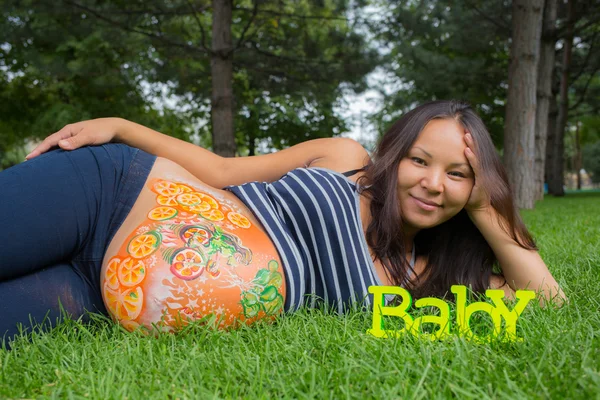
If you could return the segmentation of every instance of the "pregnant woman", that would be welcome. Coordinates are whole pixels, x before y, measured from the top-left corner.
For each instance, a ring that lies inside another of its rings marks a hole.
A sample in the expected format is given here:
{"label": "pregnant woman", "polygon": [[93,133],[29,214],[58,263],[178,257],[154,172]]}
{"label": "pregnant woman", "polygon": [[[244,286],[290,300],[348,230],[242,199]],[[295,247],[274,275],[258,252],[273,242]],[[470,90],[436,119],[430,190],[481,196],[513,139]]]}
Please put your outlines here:
{"label": "pregnant woman", "polygon": [[510,297],[515,289],[527,288],[539,291],[542,299],[563,298],[561,290],[541,259],[514,206],[505,173],[482,121],[468,105],[453,101],[437,101],[417,107],[395,123],[380,141],[373,160],[357,142],[343,138],[317,139],[271,154],[253,157],[223,158],[196,146],[118,118],[97,119],[69,125],[49,137],[28,156],[28,161],[0,173],[0,337],[11,338],[20,324],[55,323],[63,311],[78,319],[89,311],[107,314],[130,330],[138,328],[172,331],[196,319],[224,326],[248,323],[302,307],[324,305],[342,313],[352,304],[371,305],[367,289],[371,285],[402,285],[416,296],[445,295],[452,284],[465,284],[482,293],[487,287],[503,288]]}

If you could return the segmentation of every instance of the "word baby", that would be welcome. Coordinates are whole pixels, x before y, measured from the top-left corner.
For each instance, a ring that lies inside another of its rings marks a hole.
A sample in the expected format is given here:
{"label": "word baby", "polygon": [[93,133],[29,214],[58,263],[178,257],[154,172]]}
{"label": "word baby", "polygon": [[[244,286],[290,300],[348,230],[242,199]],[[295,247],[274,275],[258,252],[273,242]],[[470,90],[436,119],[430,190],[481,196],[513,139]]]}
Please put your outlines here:
{"label": "word baby", "polygon": [[[416,318],[407,313],[407,309],[411,306],[412,298],[409,292],[401,287],[391,286],[370,286],[368,291],[374,295],[373,324],[367,333],[377,337],[397,337],[408,332],[416,336],[420,335],[431,340],[442,339],[450,335],[450,308],[448,303],[438,298],[421,298],[415,302],[415,308],[434,307],[439,308],[439,315],[427,315]],[[477,341],[487,341],[500,335],[502,328],[502,319],[504,319],[506,338],[510,341],[523,341],[516,336],[516,322],[528,303],[535,298],[535,292],[528,290],[516,290],[516,297],[518,301],[513,309],[509,310],[503,300],[504,294],[503,290],[486,290],[486,296],[491,299],[494,305],[483,302],[474,302],[466,307],[466,287],[462,285],[453,285],[450,291],[456,295],[456,316],[459,334]],[[473,333],[469,325],[471,317],[475,312],[483,312],[490,315],[494,326],[493,332],[486,336],[478,336]],[[399,330],[385,330],[383,324],[383,316],[395,316],[403,319],[405,324],[404,328]],[[402,301],[398,306],[385,306],[385,294],[393,294],[401,297]],[[432,323],[438,325],[439,329],[432,333],[422,333],[420,328],[423,323]]]}

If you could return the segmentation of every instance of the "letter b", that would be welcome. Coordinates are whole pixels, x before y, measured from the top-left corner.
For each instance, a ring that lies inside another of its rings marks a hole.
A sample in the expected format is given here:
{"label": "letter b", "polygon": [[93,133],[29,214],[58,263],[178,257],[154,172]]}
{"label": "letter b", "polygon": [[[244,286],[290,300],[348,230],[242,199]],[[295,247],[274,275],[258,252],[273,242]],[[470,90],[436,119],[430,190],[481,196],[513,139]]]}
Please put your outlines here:
{"label": "letter b", "polygon": [[[367,330],[367,333],[377,337],[386,337],[399,336],[412,330],[413,319],[411,315],[406,312],[412,302],[411,294],[406,290],[400,287],[392,286],[370,286],[368,290],[374,295],[373,308],[373,318],[372,329]],[[385,330],[382,316],[396,316],[402,318],[405,323],[405,327],[400,330]],[[402,300],[400,305],[391,307],[385,306],[385,294],[393,294],[401,296]]]}

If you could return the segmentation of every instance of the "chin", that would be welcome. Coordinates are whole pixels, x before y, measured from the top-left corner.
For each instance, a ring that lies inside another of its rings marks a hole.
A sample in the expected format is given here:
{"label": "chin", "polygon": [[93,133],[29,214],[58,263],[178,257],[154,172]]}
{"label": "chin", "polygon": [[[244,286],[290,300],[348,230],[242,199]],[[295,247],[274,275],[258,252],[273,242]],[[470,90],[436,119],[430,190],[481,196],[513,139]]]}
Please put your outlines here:
{"label": "chin", "polygon": [[446,222],[456,215],[455,213],[451,216],[446,215],[440,216],[432,216],[416,215],[412,215],[404,216],[403,219],[407,227],[410,227],[419,230],[432,228],[440,225]]}
{"label": "chin", "polygon": [[442,221],[433,221],[429,220],[429,221],[421,219],[405,218],[404,221],[406,226],[417,230],[420,230],[432,228],[444,222]]}

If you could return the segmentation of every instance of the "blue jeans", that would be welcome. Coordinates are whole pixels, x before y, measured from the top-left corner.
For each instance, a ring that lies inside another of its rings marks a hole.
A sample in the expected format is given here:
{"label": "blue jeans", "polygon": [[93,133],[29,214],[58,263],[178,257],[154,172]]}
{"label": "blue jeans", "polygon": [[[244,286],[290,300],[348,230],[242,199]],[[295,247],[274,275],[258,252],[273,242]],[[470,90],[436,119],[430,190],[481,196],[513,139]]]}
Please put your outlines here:
{"label": "blue jeans", "polygon": [[0,172],[0,343],[18,332],[18,325],[30,330],[32,324],[48,328],[60,321],[64,311],[72,318],[86,317],[86,311],[107,314],[101,295],[100,280],[101,263],[110,241],[132,208],[157,157],[122,144],[108,144],[69,151],[54,150]]}

